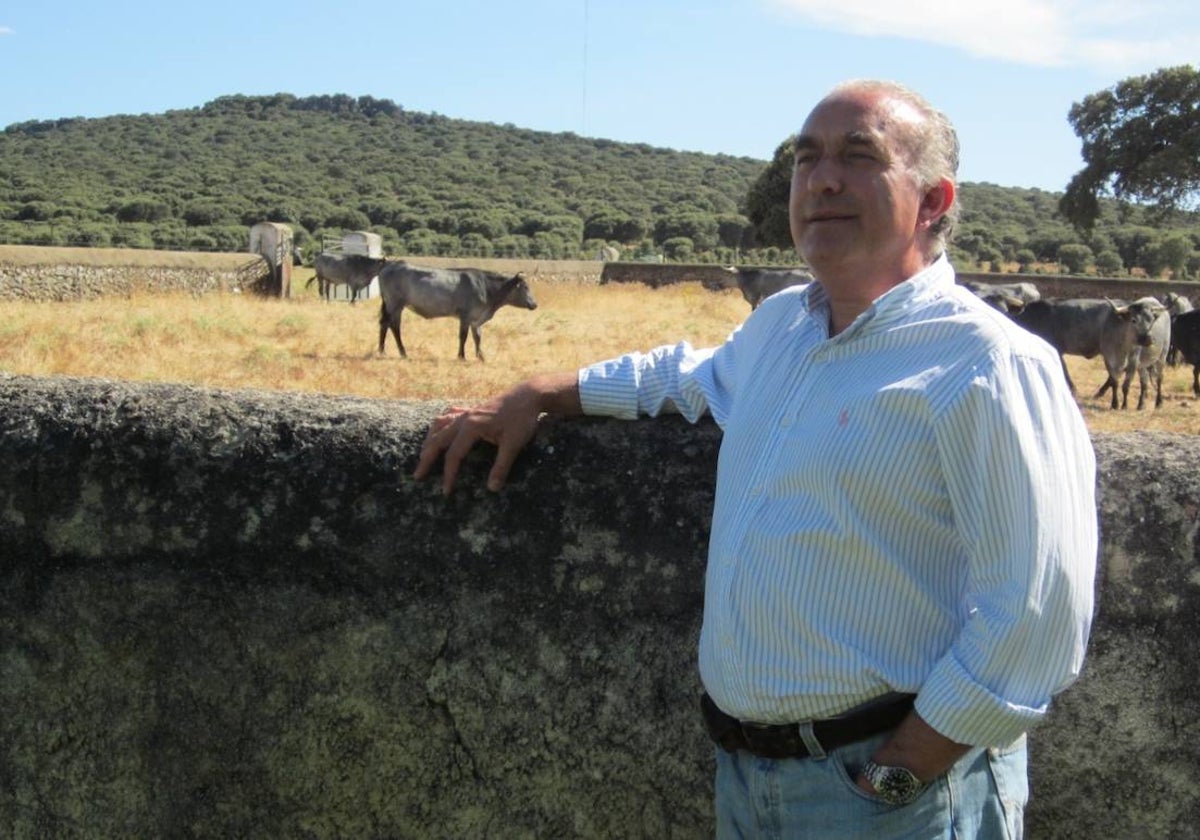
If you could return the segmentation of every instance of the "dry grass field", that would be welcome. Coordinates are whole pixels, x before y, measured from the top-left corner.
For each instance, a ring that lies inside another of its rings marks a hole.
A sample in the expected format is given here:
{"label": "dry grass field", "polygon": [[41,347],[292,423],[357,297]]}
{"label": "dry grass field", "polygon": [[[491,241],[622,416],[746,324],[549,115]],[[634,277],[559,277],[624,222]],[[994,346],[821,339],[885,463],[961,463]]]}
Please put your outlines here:
{"label": "dry grass field", "polygon": [[[408,311],[401,322],[409,359],[401,360],[389,335],[383,357],[377,354],[379,300],[361,301],[355,305],[321,302],[306,284],[312,269],[299,268],[293,277],[293,300],[266,300],[236,295],[142,297],[61,303],[0,302],[0,370],[14,374],[83,376],[145,381],[169,381],[224,388],[251,388],[358,395],[370,397],[470,402],[536,373],[571,368],[620,353],[684,339],[703,347],[722,340],[749,312],[737,291],[710,292],[693,283],[655,289],[632,285],[605,285],[562,277],[530,281],[540,308],[532,312],[505,306],[482,329],[485,363],[474,360],[469,339],[465,363],[457,359],[457,323],[452,319],[424,320]],[[1164,382],[1165,404],[1159,409],[1133,410],[1139,385],[1133,382],[1129,410],[1110,411],[1107,401],[1090,398],[1106,377],[1100,361],[1068,357],[1069,369],[1080,390],[1079,402],[1092,432],[1148,430],[1200,433],[1200,405],[1191,395],[1191,368],[1168,369]]]}

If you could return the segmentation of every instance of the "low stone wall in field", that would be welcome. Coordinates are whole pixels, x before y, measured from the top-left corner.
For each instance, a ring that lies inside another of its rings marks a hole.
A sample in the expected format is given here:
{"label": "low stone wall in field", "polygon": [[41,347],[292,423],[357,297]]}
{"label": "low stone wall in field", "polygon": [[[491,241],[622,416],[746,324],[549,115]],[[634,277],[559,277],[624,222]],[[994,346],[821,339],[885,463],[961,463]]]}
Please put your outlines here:
{"label": "low stone wall in field", "polygon": [[[1106,296],[1130,300],[1145,296],[1159,297],[1173,291],[1190,298],[1194,304],[1200,304],[1200,284],[1192,282],[1156,280],[1141,278],[1112,278],[1080,277],[1065,275],[1001,274],[958,272],[958,282],[978,281],[989,283],[1032,282],[1045,298],[1101,298]],[[685,282],[697,282],[710,289],[736,288],[735,276],[723,267],[713,265],[663,264],[624,262],[604,263],[600,283],[640,283],[654,288]]]}
{"label": "low stone wall in field", "polygon": [[200,294],[236,291],[268,294],[273,280],[272,269],[265,259],[255,254],[196,254],[140,251],[129,249],[79,249],[79,260],[73,259],[72,249],[42,249],[31,247],[6,246],[0,252],[0,300],[63,301],[148,293],[183,293]]}
{"label": "low stone wall in field", "polygon": [[1200,304],[1200,284],[1186,281],[1174,281],[1133,277],[1111,278],[1061,275],[1013,274],[999,274],[960,272],[956,275],[959,282],[977,281],[987,283],[1006,283],[1029,282],[1034,284],[1044,298],[1060,299],[1075,298],[1109,298],[1131,300],[1146,296],[1152,296],[1160,299],[1169,292],[1175,292],[1191,299],[1194,304]]}
{"label": "low stone wall in field", "polygon": [[599,283],[605,263],[597,260],[550,260],[506,258],[440,257],[398,255],[389,257],[394,260],[402,260],[416,265],[437,268],[453,268],[472,267],[512,275],[520,272],[528,279],[541,283],[575,282],[589,284]]}
{"label": "low stone wall in field", "polygon": [[[719,429],[672,418],[631,422],[591,419],[547,422],[500,495],[482,490],[490,452],[473,453],[451,498],[409,478],[426,426],[440,405],[0,375],[0,797],[0,837],[140,837],[711,838],[712,749],[698,720],[695,657]],[[1057,701],[1046,724],[1032,733],[1028,836],[1042,840],[1191,837],[1200,815],[1200,586],[1195,539],[1200,523],[1200,438],[1155,434],[1097,436],[1103,542],[1097,618],[1084,677]]]}

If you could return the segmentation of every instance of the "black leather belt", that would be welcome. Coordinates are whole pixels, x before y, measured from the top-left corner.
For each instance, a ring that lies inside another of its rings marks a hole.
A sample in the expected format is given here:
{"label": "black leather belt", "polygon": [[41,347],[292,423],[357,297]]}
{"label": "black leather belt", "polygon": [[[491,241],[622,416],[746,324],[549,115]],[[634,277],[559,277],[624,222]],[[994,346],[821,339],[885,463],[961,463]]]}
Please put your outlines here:
{"label": "black leather belt", "polygon": [[[773,725],[744,722],[730,716],[719,709],[705,692],[701,698],[701,706],[708,734],[717,745],[728,752],[744,750],[763,757],[774,759],[807,757],[811,753],[801,737],[799,724],[785,724]],[[894,728],[912,710],[915,695],[906,695],[893,701],[878,704],[849,715],[812,722],[813,735],[826,752]]]}

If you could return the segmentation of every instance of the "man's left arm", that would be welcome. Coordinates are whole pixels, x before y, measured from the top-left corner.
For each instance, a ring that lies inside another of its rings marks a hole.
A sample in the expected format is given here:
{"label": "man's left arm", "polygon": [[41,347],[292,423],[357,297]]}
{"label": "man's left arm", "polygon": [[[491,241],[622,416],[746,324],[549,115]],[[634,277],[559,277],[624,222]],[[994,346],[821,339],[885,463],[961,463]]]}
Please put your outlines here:
{"label": "man's left arm", "polygon": [[[971,745],[1000,746],[1012,742],[1044,717],[1052,696],[1078,677],[1090,628],[1098,534],[1095,500],[1095,462],[1089,434],[1058,369],[1043,359],[1014,355],[998,365],[993,378],[976,382],[938,418],[935,428],[954,517],[968,556],[967,584],[961,609],[963,623],[956,640],[935,666],[919,693],[914,710],[872,759],[878,764],[905,767],[926,782],[946,771]],[[862,777],[859,786],[874,790]]]}
{"label": "man's left arm", "polygon": [[[964,754],[970,749],[969,745],[957,743],[944,736],[928,724],[915,711],[909,713],[888,739],[872,757],[875,764],[902,767],[912,772],[920,781],[927,783],[946,772]],[[859,787],[869,793],[877,793],[875,786],[860,773],[856,781]]]}

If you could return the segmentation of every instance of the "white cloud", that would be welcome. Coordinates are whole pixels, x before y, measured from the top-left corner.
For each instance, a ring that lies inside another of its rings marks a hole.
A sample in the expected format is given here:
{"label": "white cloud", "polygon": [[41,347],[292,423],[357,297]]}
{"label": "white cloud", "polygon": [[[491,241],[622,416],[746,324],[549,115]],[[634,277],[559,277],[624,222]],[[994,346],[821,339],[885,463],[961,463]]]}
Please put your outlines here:
{"label": "white cloud", "polygon": [[9,27],[5,26],[0,26],[0,35],[5,35],[12,34],[13,30]]}
{"label": "white cloud", "polygon": [[975,56],[1037,66],[1087,66],[1107,71],[1140,72],[1159,67],[1195,62],[1200,53],[1200,15],[1193,0],[1152,0],[1136,3],[1106,0],[966,0],[952,5],[939,0],[837,0],[769,0],[774,6],[803,21],[842,32],[873,37],[898,37],[957,48]]}

